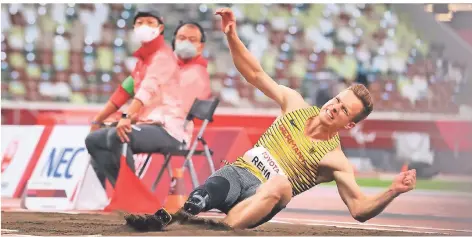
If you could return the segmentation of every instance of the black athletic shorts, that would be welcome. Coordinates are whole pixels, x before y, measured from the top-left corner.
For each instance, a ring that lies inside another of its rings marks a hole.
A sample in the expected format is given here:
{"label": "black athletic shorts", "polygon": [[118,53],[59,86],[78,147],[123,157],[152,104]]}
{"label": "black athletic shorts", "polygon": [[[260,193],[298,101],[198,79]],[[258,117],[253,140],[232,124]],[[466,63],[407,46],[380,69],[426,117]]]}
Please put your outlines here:
{"label": "black athletic shorts", "polygon": [[[244,168],[232,165],[226,165],[214,173],[209,177],[217,176],[222,177],[229,181],[230,187],[226,198],[224,202],[219,206],[214,208],[227,214],[233,207],[242,201],[254,195],[257,189],[262,183],[258,178],[246,169]],[[249,228],[253,228],[258,226],[268,221],[274,217],[277,213],[284,209],[280,207],[275,207],[264,219]]]}

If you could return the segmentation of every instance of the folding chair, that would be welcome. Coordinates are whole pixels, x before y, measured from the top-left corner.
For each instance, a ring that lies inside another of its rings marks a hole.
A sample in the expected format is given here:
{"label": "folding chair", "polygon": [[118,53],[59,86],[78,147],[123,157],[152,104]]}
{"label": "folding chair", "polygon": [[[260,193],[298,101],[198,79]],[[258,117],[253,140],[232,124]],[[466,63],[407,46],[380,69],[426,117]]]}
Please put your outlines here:
{"label": "folding chair", "polygon": [[[191,144],[190,149],[186,149],[187,145],[185,141],[178,147],[169,148],[157,153],[163,154],[165,158],[164,163],[159,172],[152,186],[153,193],[162,176],[166,167],[170,176],[172,177],[172,170],[169,163],[172,156],[185,156],[185,161],[183,167],[184,170],[188,166],[194,188],[198,187],[199,183],[192,159],[192,155],[205,155],[210,167],[212,174],[215,172],[215,167],[212,158],[213,152],[209,147],[203,136],[205,130],[208,124],[213,121],[213,116],[219,101],[218,97],[212,100],[203,100],[195,99],[195,100],[186,118],[186,120],[183,126],[185,130],[188,123],[195,118],[202,120],[203,123],[197,135]],[[153,153],[149,153],[139,173],[140,177],[150,158]],[[203,146],[203,150],[196,150],[199,141]]]}

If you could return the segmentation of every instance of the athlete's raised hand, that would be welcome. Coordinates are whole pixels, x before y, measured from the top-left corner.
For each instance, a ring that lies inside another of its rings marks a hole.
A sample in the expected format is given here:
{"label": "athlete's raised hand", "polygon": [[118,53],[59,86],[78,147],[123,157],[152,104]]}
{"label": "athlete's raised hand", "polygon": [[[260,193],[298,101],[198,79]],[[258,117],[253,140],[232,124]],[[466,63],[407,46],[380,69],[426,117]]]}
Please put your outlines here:
{"label": "athlete's raised hand", "polygon": [[391,188],[398,194],[404,193],[409,191],[415,188],[416,184],[416,171],[414,168],[413,170],[409,170],[404,172],[401,172],[393,181]]}
{"label": "athlete's raised hand", "polygon": [[218,9],[215,13],[215,15],[220,15],[222,19],[221,23],[221,27],[222,31],[226,34],[232,33],[235,29],[236,25],[236,19],[234,15],[234,14],[230,8],[220,8],[222,9]]}

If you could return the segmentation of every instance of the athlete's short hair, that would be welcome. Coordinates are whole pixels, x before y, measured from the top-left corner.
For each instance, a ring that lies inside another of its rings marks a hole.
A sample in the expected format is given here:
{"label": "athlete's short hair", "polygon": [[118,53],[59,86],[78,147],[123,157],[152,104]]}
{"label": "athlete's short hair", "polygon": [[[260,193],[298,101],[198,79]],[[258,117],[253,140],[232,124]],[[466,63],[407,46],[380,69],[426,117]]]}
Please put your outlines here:
{"label": "athlete's short hair", "polygon": [[361,102],[362,102],[363,106],[363,110],[358,114],[354,117],[353,122],[357,123],[365,119],[373,110],[373,102],[372,97],[368,89],[362,84],[354,84],[347,88],[347,89],[352,91]]}

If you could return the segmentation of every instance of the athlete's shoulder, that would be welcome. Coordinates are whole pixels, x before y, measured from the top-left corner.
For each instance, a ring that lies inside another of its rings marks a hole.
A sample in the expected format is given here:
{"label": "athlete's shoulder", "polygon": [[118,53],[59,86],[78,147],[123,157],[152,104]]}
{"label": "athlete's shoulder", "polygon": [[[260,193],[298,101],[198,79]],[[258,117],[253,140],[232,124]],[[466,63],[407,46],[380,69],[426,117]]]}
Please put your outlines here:
{"label": "athlete's shoulder", "polygon": [[279,85],[279,86],[284,92],[286,100],[286,107],[282,109],[282,113],[284,114],[289,113],[293,111],[305,108],[309,108],[310,106],[304,99],[301,94],[297,91],[293,89],[283,85]]}
{"label": "athlete's shoulder", "polygon": [[295,100],[302,99],[303,101],[303,98],[299,92],[289,87],[282,85],[278,84],[279,88],[288,96],[287,98],[291,100]]}
{"label": "athlete's shoulder", "polygon": [[328,168],[333,171],[347,171],[351,168],[352,168],[348,159],[342,150],[340,145],[339,144],[336,148],[327,153],[323,159],[321,160],[320,165],[322,167]]}

